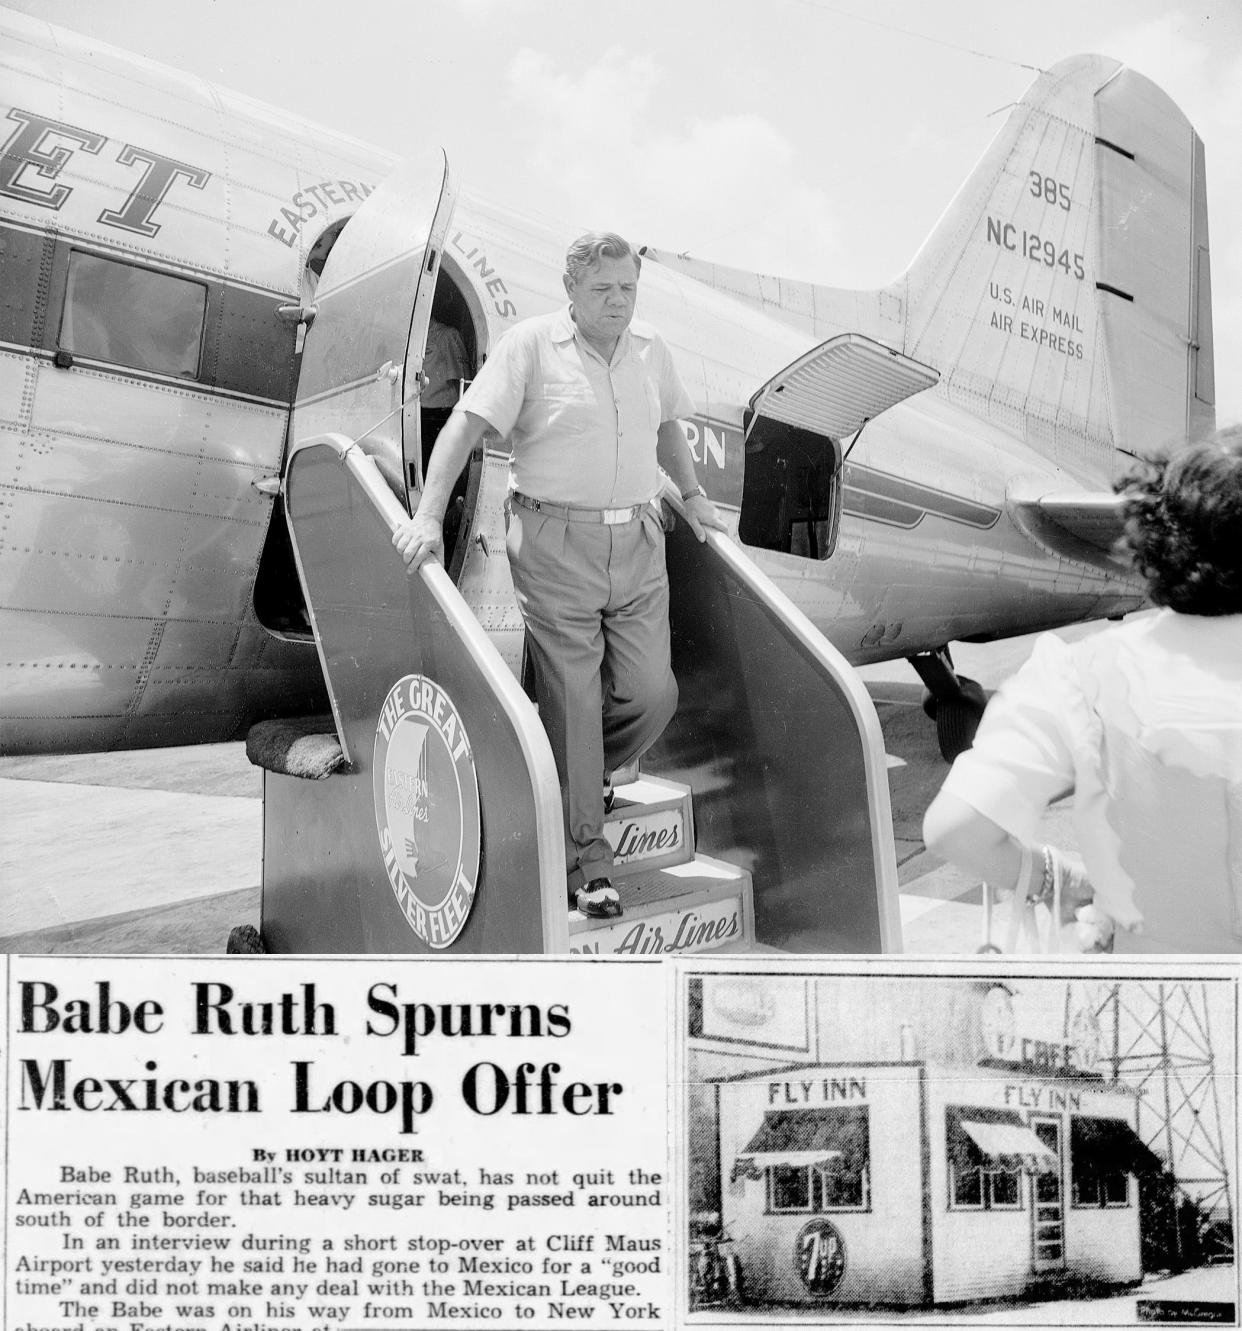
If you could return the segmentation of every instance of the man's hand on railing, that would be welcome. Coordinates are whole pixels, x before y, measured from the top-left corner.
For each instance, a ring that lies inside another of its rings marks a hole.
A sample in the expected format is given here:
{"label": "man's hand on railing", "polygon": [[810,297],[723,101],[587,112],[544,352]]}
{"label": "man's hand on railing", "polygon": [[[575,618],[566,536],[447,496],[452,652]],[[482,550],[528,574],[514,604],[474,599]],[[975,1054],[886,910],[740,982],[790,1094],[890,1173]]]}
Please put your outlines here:
{"label": "man's hand on railing", "polygon": [[694,494],[685,501],[685,514],[692,531],[699,541],[705,540],[706,530],[713,529],[728,533],[728,526],[713,503],[705,494]]}
{"label": "man's hand on railing", "polygon": [[443,563],[444,553],[443,524],[441,520],[419,512],[398,526],[392,537],[392,543],[399,552],[410,571],[414,571],[430,558]]}

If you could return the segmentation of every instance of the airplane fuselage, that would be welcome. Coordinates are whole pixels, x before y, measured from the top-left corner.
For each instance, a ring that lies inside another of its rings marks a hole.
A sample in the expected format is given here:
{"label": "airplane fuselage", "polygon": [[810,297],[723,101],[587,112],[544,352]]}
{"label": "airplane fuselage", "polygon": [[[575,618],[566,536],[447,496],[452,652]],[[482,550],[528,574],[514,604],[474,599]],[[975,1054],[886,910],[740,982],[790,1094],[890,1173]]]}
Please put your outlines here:
{"label": "airplane fuselage", "polygon": [[[253,719],[322,706],[322,681],[313,641],[298,623],[296,577],[284,546],[278,493],[303,340],[317,336],[296,314],[314,302],[305,263],[314,240],[355,213],[394,165],[392,157],[121,55],[93,64],[84,43],[50,40],[47,25],[6,14],[5,101],[0,113],[0,603],[5,651],[3,751],[49,752],[210,742],[238,738]],[[1112,469],[1111,449],[1086,450],[1071,473],[1031,444],[1021,427],[938,385],[867,422],[835,478],[835,515],[809,514],[806,543],[746,542],[746,476],[755,390],[837,330],[886,336],[883,317],[862,328],[768,312],[650,258],[642,267],[638,313],[666,336],[697,411],[684,425],[700,478],[758,564],[852,663],[910,656],[958,639],[995,637],[1129,611],[1141,602],[1136,585],[1107,567],[1056,557],[1015,526],[1005,502],[1016,481],[1050,489],[1106,486]],[[561,305],[563,254],[570,236],[520,219],[464,190],[456,202],[439,263],[478,362],[514,322]],[[132,312],[166,301],[185,333],[182,346],[126,344],[126,300]],[[92,282],[115,326],[100,332],[88,327]]]}

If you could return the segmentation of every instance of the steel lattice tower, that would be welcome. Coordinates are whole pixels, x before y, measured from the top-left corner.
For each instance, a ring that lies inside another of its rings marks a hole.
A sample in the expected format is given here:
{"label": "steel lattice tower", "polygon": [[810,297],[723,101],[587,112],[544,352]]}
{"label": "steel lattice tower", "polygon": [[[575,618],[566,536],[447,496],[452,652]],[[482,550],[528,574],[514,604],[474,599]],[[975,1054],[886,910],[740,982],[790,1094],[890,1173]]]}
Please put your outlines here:
{"label": "steel lattice tower", "polygon": [[[1139,1136],[1164,1162],[1182,1195],[1198,1208],[1208,1261],[1233,1259],[1233,1207],[1220,1089],[1209,1016],[1208,984],[1224,987],[1229,981],[1165,981],[1129,979],[1122,981],[1072,981],[1066,988],[1065,1035],[1090,1012],[1099,1024],[1100,1066],[1112,1079],[1139,1089],[1137,1128]],[[1217,1031],[1218,1040],[1229,1032]]]}

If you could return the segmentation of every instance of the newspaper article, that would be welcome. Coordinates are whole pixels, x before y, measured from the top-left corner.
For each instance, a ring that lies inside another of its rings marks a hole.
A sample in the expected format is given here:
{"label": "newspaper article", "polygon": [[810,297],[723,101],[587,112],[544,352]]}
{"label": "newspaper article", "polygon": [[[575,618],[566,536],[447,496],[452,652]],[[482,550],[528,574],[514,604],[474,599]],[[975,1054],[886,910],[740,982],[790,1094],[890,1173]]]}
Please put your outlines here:
{"label": "newspaper article", "polygon": [[596,1325],[789,1327],[833,1324],[1236,1325],[1237,963],[1053,964],[1013,958],[959,961],[750,957],[622,960],[8,956],[5,960],[4,1331],[305,1331]]}
{"label": "newspaper article", "polygon": [[5,1306],[0,1324],[13,1331],[313,1331],[317,1328],[542,1327],[579,1323],[669,1326],[666,973],[657,965],[490,960],[444,963],[382,959],[65,958],[7,957]]}

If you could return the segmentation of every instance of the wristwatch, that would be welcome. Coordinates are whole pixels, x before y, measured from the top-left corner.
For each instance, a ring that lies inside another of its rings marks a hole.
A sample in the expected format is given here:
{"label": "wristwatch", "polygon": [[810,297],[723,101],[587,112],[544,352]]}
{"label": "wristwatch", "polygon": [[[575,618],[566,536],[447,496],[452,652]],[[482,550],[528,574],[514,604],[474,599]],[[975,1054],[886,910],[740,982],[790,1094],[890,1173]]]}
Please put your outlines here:
{"label": "wristwatch", "polygon": [[683,503],[688,501],[695,496],[700,496],[707,497],[707,493],[702,484],[696,484],[691,488],[681,493],[680,497]]}

